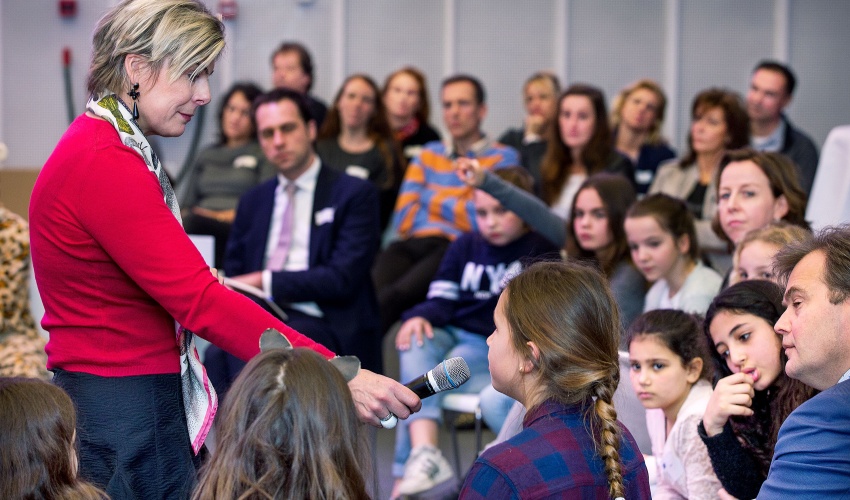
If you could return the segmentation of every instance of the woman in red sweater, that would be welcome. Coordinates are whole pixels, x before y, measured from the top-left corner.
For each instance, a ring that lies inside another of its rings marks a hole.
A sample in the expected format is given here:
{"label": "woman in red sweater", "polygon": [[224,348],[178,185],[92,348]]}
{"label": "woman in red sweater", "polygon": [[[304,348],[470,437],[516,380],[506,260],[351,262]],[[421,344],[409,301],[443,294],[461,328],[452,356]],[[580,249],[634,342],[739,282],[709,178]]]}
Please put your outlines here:
{"label": "woman in red sweater", "polygon": [[[188,498],[198,462],[198,455],[216,409],[216,399],[194,351],[193,332],[245,360],[259,352],[259,337],[266,328],[277,328],[296,346],[308,346],[330,359],[334,354],[275,320],[252,302],[219,284],[181,227],[178,206],[167,177],[145,136],[181,136],[196,110],[210,101],[209,77],[224,43],[223,25],[196,0],[125,0],[108,12],[95,29],[92,60],[87,85],[91,96],[85,113],[73,122],[44,166],[34,189],[30,207],[32,258],[45,309],[43,327],[50,332],[47,367],[55,373],[54,381],[68,392],[78,408],[82,476],[105,488],[113,498]],[[349,383],[360,419],[375,426],[389,411],[403,419],[420,405],[415,395],[398,383],[362,369]]]}

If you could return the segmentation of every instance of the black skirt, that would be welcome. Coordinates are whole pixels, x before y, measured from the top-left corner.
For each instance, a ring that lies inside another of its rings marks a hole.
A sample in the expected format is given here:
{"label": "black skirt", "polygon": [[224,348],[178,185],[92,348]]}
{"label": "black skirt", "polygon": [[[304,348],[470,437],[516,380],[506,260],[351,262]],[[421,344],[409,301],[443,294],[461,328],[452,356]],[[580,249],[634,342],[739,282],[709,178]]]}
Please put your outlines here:
{"label": "black skirt", "polygon": [[200,457],[193,454],[188,433],[181,392],[180,374],[151,375],[120,377],[106,377],[56,369],[53,381],[70,395],[77,409],[77,436],[80,446],[80,473],[82,478],[104,489],[113,500],[130,499],[186,499],[190,496],[196,480]]}

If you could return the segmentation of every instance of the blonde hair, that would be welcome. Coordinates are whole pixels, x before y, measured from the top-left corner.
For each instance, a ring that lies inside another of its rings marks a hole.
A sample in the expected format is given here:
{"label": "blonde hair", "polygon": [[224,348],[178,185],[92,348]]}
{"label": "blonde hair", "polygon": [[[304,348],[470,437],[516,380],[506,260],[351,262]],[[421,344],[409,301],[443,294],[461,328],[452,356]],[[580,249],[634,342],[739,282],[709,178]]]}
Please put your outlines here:
{"label": "blonde hair", "polygon": [[98,23],[93,38],[93,53],[87,81],[87,91],[95,96],[107,93],[123,94],[131,85],[124,66],[126,55],[135,54],[145,57],[152,74],[158,74],[164,64],[168,63],[168,79],[172,82],[191,69],[190,78],[194,77],[213,63],[225,45],[223,24],[207,10],[205,6],[196,0],[124,0],[108,12]]}
{"label": "blonde hair", "polygon": [[554,96],[558,96],[560,92],[560,83],[558,77],[553,72],[547,71],[540,71],[531,75],[525,82],[523,86],[523,93],[526,92],[529,86],[534,83],[546,83],[552,87]]}
{"label": "blonde hair", "polygon": [[[612,400],[620,375],[617,349],[620,337],[620,323],[618,309],[604,278],[592,267],[570,262],[539,262],[531,266],[510,281],[504,292],[506,301],[505,316],[512,333],[512,343],[517,352],[531,361],[539,372],[542,385],[540,401],[551,399],[567,404],[591,402],[585,417],[593,430],[598,452],[604,462],[611,498],[624,497],[624,489],[620,454],[621,432]],[[536,360],[527,342],[532,342],[538,347],[539,356]]]}
{"label": "blonde hair", "polygon": [[734,284],[741,281],[737,271],[742,251],[747,244],[757,241],[760,241],[775,246],[779,249],[789,244],[803,241],[811,237],[812,233],[805,228],[785,221],[775,221],[762,228],[749,231],[740,242],[735,249],[733,257],[733,271],[730,276],[730,285]]}
{"label": "blonde hair", "polygon": [[658,100],[658,106],[655,112],[655,119],[650,128],[647,143],[654,145],[663,144],[665,141],[661,134],[661,130],[665,116],[667,100],[664,91],[658,83],[650,79],[640,79],[623,89],[616,97],[612,106],[611,123],[612,130],[617,130],[620,124],[622,109],[629,96],[637,90],[644,89],[649,91],[655,94]]}

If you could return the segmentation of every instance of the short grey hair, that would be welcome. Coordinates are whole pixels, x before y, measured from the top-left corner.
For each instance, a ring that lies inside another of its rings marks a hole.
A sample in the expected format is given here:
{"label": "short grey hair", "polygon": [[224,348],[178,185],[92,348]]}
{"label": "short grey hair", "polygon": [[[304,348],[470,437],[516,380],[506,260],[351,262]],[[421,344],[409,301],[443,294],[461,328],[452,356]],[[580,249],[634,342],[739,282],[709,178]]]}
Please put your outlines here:
{"label": "short grey hair", "polygon": [[150,70],[155,74],[168,62],[168,79],[173,82],[194,67],[191,75],[192,79],[215,61],[225,45],[223,24],[197,0],[124,0],[113,8],[97,23],[93,38],[93,53],[87,81],[87,91],[96,96],[106,93],[120,94],[131,85],[123,63],[127,55],[136,54],[147,58]]}

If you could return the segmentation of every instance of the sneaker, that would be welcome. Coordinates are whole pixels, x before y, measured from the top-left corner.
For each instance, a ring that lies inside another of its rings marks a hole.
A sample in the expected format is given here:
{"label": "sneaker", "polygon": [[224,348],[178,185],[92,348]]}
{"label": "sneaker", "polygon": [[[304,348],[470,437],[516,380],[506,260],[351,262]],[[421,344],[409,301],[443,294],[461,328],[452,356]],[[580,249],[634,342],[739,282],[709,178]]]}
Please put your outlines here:
{"label": "sneaker", "polygon": [[418,446],[412,450],[409,458],[405,465],[404,475],[398,487],[398,494],[403,495],[414,495],[430,489],[453,478],[454,474],[450,465],[438,449],[430,446]]}

